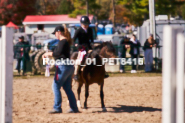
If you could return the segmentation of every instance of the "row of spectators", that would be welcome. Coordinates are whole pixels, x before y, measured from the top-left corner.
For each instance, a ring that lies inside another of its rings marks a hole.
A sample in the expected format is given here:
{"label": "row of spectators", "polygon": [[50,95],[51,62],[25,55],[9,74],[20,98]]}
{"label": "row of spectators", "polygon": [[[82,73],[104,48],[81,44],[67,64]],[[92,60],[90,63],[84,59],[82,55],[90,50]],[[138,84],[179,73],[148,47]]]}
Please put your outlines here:
{"label": "row of spectators", "polygon": [[[135,58],[137,64],[134,63],[134,61],[132,61],[132,68],[131,73],[136,73],[136,67],[138,63],[138,59],[140,54],[140,49],[141,45],[139,41],[139,39],[138,41],[135,35],[131,35],[133,36],[130,38],[127,37],[122,40],[121,43],[121,45],[124,47],[121,47],[121,49],[118,54],[119,58],[126,58],[126,55],[127,49],[130,49],[129,53],[130,53],[132,60]],[[144,44],[143,51],[144,49],[145,67],[145,72],[152,72],[153,70],[153,54],[152,47],[156,47],[156,43],[154,39],[152,33],[148,39],[147,38]],[[125,72],[125,70],[124,65],[120,65],[120,71],[121,73]]]}
{"label": "row of spectators", "polygon": [[[17,61],[16,70],[18,70],[19,75],[22,68],[23,72],[22,74],[25,75],[26,71],[26,61],[29,61],[30,59],[29,55],[30,49],[30,47],[28,46],[24,48],[23,49],[23,44],[24,46],[29,45],[29,43],[25,41],[23,36],[20,36],[19,38],[19,42],[15,45],[14,50],[14,58],[18,60]],[[122,40],[121,43],[122,46],[118,54],[119,58],[126,58],[126,54],[128,49],[130,49],[129,53],[130,53],[132,59],[136,58],[136,64],[137,62],[140,54],[140,49],[141,45],[139,41],[136,37],[135,35],[131,35],[133,36],[130,38],[127,37]],[[154,39],[152,33],[149,38],[145,41],[143,49],[144,50],[145,66],[145,72],[152,72],[153,70],[153,56],[152,47],[155,47],[156,45],[156,43]],[[136,65],[133,61],[132,64],[132,68],[131,73],[135,73],[137,72],[136,69],[137,64]],[[124,65],[120,65],[120,72],[123,73],[125,72],[125,68]],[[23,58],[23,52],[25,53],[24,56],[24,61]],[[23,64],[23,60],[24,62],[24,67]]]}

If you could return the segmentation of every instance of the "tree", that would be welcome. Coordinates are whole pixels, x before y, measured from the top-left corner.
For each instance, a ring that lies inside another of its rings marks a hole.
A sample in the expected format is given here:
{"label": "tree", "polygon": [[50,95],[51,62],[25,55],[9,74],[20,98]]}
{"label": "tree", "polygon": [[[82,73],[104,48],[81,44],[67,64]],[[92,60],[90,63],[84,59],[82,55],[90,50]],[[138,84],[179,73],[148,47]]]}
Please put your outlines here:
{"label": "tree", "polygon": [[176,7],[176,5],[174,0],[156,0],[155,4],[156,10],[156,15],[168,15],[169,17],[175,15],[176,11],[175,13],[176,9],[175,5]]}
{"label": "tree", "polygon": [[[70,17],[76,17],[78,15],[85,15],[86,13],[86,0],[72,0],[73,4],[75,9],[74,10],[70,15]],[[88,0],[89,8],[89,14],[97,15],[97,14],[99,11],[101,7],[101,6],[96,3],[96,0]]]}
{"label": "tree", "polygon": [[6,24],[10,21],[14,22],[16,24],[22,24],[22,22],[26,15],[32,15],[36,14],[35,6],[36,0],[26,1],[28,0],[15,0],[7,1],[9,0],[2,2],[1,1],[0,10],[0,20],[1,18],[0,24]]}
{"label": "tree", "polygon": [[14,15],[12,19],[14,20],[14,23],[19,24],[21,24],[24,18],[28,15],[35,15],[36,13],[36,7],[35,9],[36,0],[17,0],[16,4],[15,5]]}
{"label": "tree", "polygon": [[[118,4],[121,5],[126,8],[128,13],[124,13],[123,16],[126,16],[131,24],[138,25],[138,26],[142,25],[143,21],[149,18],[149,5],[148,0],[118,0]],[[164,15],[173,16],[177,15],[178,11],[177,7],[179,4],[179,2],[175,0],[155,0],[155,15]]]}
{"label": "tree", "polygon": [[129,13],[124,13],[123,17],[124,16],[127,16],[125,17],[129,18],[130,23],[136,25],[142,25],[143,22],[147,15],[148,18],[148,0],[119,0],[118,3],[119,4],[124,6],[122,7],[124,7],[128,10],[127,12]]}
{"label": "tree", "polygon": [[0,24],[2,25],[7,24],[10,20],[11,22],[14,14],[14,11],[15,9],[13,5],[14,1],[6,0],[2,1],[0,3]]}
{"label": "tree", "polygon": [[57,12],[55,13],[60,14],[68,14],[72,13],[73,10],[74,12],[74,7],[71,1],[69,0],[61,0],[60,4],[57,9]]}
{"label": "tree", "polygon": [[101,7],[98,12],[99,13],[96,13],[97,18],[100,20],[109,19],[110,16],[112,12],[112,5],[111,0],[98,0],[96,1],[100,6]]}
{"label": "tree", "polygon": [[47,15],[56,14],[57,8],[59,6],[60,0],[36,0],[36,3],[35,7],[37,10],[37,14],[40,15]]}

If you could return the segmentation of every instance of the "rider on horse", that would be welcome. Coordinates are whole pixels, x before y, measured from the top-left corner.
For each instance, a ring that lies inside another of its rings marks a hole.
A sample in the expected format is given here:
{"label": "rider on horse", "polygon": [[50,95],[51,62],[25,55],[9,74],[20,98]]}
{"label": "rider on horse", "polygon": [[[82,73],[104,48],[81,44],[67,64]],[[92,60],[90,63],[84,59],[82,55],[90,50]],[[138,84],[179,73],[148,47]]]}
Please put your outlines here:
{"label": "rider on horse", "polygon": [[[89,27],[90,21],[88,17],[86,16],[82,16],[80,20],[81,26],[81,27],[77,30],[76,31],[73,38],[74,42],[77,38],[78,40],[79,49],[78,56],[78,60],[81,54],[81,52],[85,51],[86,48],[88,50],[86,51],[91,50],[92,50],[91,43],[93,43],[94,42],[93,37],[93,30],[90,28]],[[77,80],[78,80],[78,69],[79,65],[76,64],[75,66],[74,79]]]}
{"label": "rider on horse", "polygon": [[[89,16],[82,16],[80,20],[81,26],[79,29],[77,29],[74,35],[73,40],[76,41],[74,40],[78,39],[78,43],[79,47],[78,58],[76,59],[78,59],[82,56],[83,58],[84,52],[84,51],[88,50],[86,51],[90,52],[92,51],[91,42],[92,44],[94,43],[93,34],[93,30],[89,27],[90,23],[90,21],[88,17]],[[78,74],[79,66],[77,63],[75,66],[74,79],[77,80],[78,80]],[[81,58],[80,62],[82,60]],[[83,51],[83,55],[82,53]],[[108,77],[107,75],[106,77]]]}

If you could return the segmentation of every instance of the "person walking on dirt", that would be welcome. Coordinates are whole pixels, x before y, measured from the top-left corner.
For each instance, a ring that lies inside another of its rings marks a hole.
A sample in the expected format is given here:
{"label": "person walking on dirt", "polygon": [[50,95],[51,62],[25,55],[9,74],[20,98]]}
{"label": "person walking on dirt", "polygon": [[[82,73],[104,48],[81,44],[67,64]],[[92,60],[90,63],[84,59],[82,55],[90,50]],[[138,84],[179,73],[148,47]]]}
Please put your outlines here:
{"label": "person walking on dirt", "polygon": [[[74,72],[74,65],[66,65],[62,64],[60,65],[56,65],[56,70],[54,78],[53,86],[54,98],[54,105],[53,110],[48,113],[52,114],[57,113],[62,113],[61,102],[62,104],[62,98],[60,89],[62,86],[67,95],[69,102],[70,107],[71,109],[66,113],[75,113],[79,112],[78,107],[77,109],[76,99],[71,86],[72,76]],[[55,34],[56,38],[60,40],[57,45],[53,52],[47,52],[41,56],[43,57],[41,58],[45,58],[47,57],[52,56],[56,59],[54,60],[62,60],[60,59],[66,60],[70,58],[70,46],[72,43],[71,37],[67,35],[70,35],[68,30],[66,27],[62,26],[57,26],[52,34]]]}

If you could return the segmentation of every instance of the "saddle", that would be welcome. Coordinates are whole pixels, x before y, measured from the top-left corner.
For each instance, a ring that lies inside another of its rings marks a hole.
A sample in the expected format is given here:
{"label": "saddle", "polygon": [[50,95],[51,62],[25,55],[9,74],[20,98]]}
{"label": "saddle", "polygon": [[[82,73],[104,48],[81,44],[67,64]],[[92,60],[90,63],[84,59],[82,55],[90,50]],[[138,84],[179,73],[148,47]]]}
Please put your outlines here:
{"label": "saddle", "polygon": [[84,67],[85,69],[86,63],[86,57],[87,59],[89,55],[92,51],[93,50],[89,50],[89,52],[85,45],[80,45],[78,48],[79,51],[81,51],[79,60],[81,61],[81,65],[79,65],[79,72],[83,71]]}

